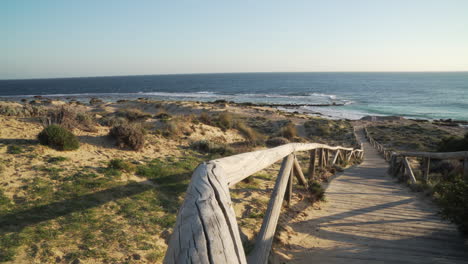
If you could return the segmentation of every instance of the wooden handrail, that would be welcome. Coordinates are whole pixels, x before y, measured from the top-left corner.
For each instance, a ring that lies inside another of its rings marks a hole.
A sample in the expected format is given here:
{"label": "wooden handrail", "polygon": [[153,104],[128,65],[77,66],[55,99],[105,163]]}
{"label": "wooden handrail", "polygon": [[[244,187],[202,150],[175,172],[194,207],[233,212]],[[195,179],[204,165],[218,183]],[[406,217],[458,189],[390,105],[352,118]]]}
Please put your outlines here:
{"label": "wooden handrail", "polygon": [[[370,144],[374,146],[378,151],[382,153],[385,159],[390,162],[390,171],[395,175],[401,172],[405,175],[405,171],[409,178],[415,183],[416,179],[413,172],[409,162],[407,158],[412,157],[424,158],[423,175],[423,179],[427,182],[429,174],[430,166],[430,160],[433,159],[441,159],[439,160],[450,159],[463,160],[464,174],[465,177],[468,177],[468,151],[450,152],[397,152],[388,150],[381,144],[376,141],[369,133],[366,126],[364,129],[366,138],[369,140]],[[397,158],[399,158],[400,162],[397,162]]]}
{"label": "wooden handrail", "polygon": [[316,143],[291,143],[278,147],[235,155],[210,161],[200,164],[194,172],[186,193],[186,197],[179,211],[173,233],[163,263],[248,263],[242,244],[235,214],[229,192],[229,187],[284,158],[261,229],[253,252],[249,258],[249,263],[266,263],[270,250],[286,188],[292,174],[297,177],[300,183],[307,186],[307,182],[295,157],[294,153],[300,151],[313,151],[313,168],[315,168],[315,154],[317,149],[331,151],[347,152],[357,157],[356,153],[363,153],[362,149],[347,148],[339,146],[335,147]]}

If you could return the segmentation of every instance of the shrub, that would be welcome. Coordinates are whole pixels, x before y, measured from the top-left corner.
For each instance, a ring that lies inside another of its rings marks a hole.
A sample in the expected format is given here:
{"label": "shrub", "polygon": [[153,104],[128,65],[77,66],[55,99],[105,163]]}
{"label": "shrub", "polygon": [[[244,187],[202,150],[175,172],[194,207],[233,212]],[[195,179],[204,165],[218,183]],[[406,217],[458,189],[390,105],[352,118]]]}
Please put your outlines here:
{"label": "shrub", "polygon": [[166,137],[178,137],[182,135],[189,136],[193,132],[193,128],[190,127],[191,121],[189,116],[180,116],[164,123],[162,128],[161,129],[162,135]]}
{"label": "shrub", "polygon": [[103,125],[111,127],[128,124],[128,120],[127,119],[123,117],[119,117],[111,115],[108,115],[106,116],[100,120],[100,123]]}
{"label": "shrub", "polygon": [[155,115],[155,118],[162,120],[167,120],[171,119],[172,116],[169,114],[165,112],[159,112],[159,113]]}
{"label": "shrub", "polygon": [[52,163],[54,164],[62,162],[68,160],[68,158],[60,156],[55,156],[57,157],[49,157],[47,160],[48,163]]}
{"label": "shrub", "polygon": [[151,114],[147,113],[135,108],[131,108],[129,109],[125,109],[117,111],[116,115],[120,117],[124,117],[125,118],[129,121],[131,122],[138,121],[143,121],[148,119],[151,118]]}
{"label": "shrub", "polygon": [[443,215],[450,219],[460,227],[460,230],[466,234],[468,233],[468,182],[460,175],[454,179],[447,181],[442,182],[435,186],[435,191],[436,197],[438,202],[442,208]]}
{"label": "shrub", "polygon": [[316,200],[323,201],[325,198],[325,191],[321,184],[316,181],[310,181],[309,184],[309,190],[313,196],[315,201]]}
{"label": "shrub", "polygon": [[266,145],[269,147],[274,147],[290,143],[290,142],[287,138],[281,137],[272,137],[274,138],[270,138],[266,141]]}
{"label": "shrub", "polygon": [[19,154],[23,153],[23,148],[17,145],[8,145],[7,149],[7,153],[10,154]]}
{"label": "shrub", "polygon": [[285,138],[289,139],[293,139],[293,138],[297,137],[297,131],[296,126],[292,123],[290,122],[288,123],[280,129],[280,135]]}
{"label": "shrub", "polygon": [[79,112],[72,108],[63,106],[63,107],[58,108],[51,110],[47,113],[46,117],[42,119],[43,126],[58,125],[64,128],[70,130],[77,128],[85,131],[92,132],[96,132],[95,124],[93,118],[87,114],[83,112]]}
{"label": "shrub", "polygon": [[40,132],[38,136],[38,139],[41,144],[49,146],[57,150],[63,151],[70,150],[74,150],[79,148],[79,142],[77,138],[73,133],[66,129],[60,126],[56,125],[49,125]]}
{"label": "shrub", "polygon": [[118,170],[120,171],[131,172],[136,170],[136,166],[127,161],[125,161],[121,159],[111,159],[108,164],[108,168]]}
{"label": "shrub", "polygon": [[116,139],[118,146],[122,148],[124,147],[128,147],[134,150],[140,150],[143,148],[145,141],[145,135],[146,133],[142,126],[138,124],[125,124],[112,127],[109,134],[112,137]]}
{"label": "shrub", "polygon": [[213,122],[212,118],[210,114],[204,111],[203,113],[202,111],[199,117],[199,121],[204,124],[208,125],[212,125],[213,123]]}
{"label": "shrub", "polygon": [[241,122],[237,122],[236,126],[240,133],[244,135],[249,143],[253,145],[260,145],[264,143],[264,136],[247,125],[245,123]]}
{"label": "shrub", "polygon": [[205,140],[201,140],[199,141],[195,141],[190,144],[190,148],[191,148],[198,151],[206,153],[217,154],[225,155],[232,154],[234,151],[229,147],[223,144],[220,144],[213,142]]}
{"label": "shrub", "polygon": [[230,129],[234,127],[234,119],[233,115],[228,112],[223,112],[219,114],[217,119],[216,121],[216,125],[222,129],[224,131]]}
{"label": "shrub", "polygon": [[459,137],[454,137],[454,136],[443,138],[439,144],[437,150],[440,152],[449,152],[464,151],[468,151],[468,133],[466,133],[463,138]]}

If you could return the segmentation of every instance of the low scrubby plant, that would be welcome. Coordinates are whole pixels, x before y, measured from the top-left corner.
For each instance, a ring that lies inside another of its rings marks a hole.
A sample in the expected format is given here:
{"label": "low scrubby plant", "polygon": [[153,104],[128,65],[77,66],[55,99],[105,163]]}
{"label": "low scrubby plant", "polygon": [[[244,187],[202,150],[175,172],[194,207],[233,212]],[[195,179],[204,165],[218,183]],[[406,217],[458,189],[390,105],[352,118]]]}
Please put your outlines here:
{"label": "low scrubby plant", "polygon": [[64,151],[71,150],[75,150],[79,148],[79,142],[77,137],[73,133],[66,129],[58,125],[49,125],[41,131],[38,135],[38,140],[42,145],[46,145],[57,150]]}
{"label": "low scrubby plant", "polygon": [[189,116],[179,116],[177,117],[172,119],[168,121],[163,123],[161,130],[160,130],[163,136],[170,138],[170,137],[174,138],[182,136],[182,135],[187,136],[191,135],[194,130],[191,126],[191,117]]}
{"label": "low scrubby plant", "polygon": [[467,180],[463,178],[460,174],[455,177],[449,181],[443,181],[436,185],[434,189],[435,193],[435,197],[442,209],[442,214],[449,219],[450,219],[459,226],[460,230],[466,234],[468,234],[468,184]]}
{"label": "low scrubby plant", "polygon": [[280,134],[281,136],[290,140],[294,138],[298,135],[296,127],[293,122],[290,122],[285,125],[286,126],[281,127],[280,132]]}
{"label": "low scrubby plant", "polygon": [[132,172],[136,170],[136,166],[133,164],[127,161],[125,161],[121,159],[111,159],[108,164],[108,168],[113,169],[120,170],[118,171]]}
{"label": "low scrubby plant", "polygon": [[261,134],[241,121],[236,122],[236,127],[239,131],[246,139],[249,143],[250,144],[255,146],[258,145],[262,145],[264,142],[265,137]]}
{"label": "low scrubby plant", "polygon": [[440,152],[451,152],[464,151],[468,151],[468,133],[466,133],[463,138],[461,137],[454,137],[454,136],[443,138],[439,144],[437,150]]}
{"label": "low scrubby plant", "polygon": [[234,117],[231,113],[227,112],[223,112],[219,114],[216,120],[216,125],[222,129],[224,131],[225,131],[234,127],[235,123]]}
{"label": "low scrubby plant", "polygon": [[68,160],[68,158],[61,156],[57,156],[53,157],[49,157],[47,160],[48,163],[50,163],[54,164],[62,162]]}
{"label": "low scrubby plant", "polygon": [[324,201],[325,197],[325,190],[319,182],[315,181],[309,181],[309,190],[311,193],[314,199],[315,200]]}
{"label": "low scrubby plant", "polygon": [[10,154],[19,154],[23,153],[23,148],[21,146],[15,145],[8,145],[7,149],[7,153]]}
{"label": "low scrubby plant", "polygon": [[134,150],[140,150],[144,147],[146,131],[144,129],[140,124],[125,124],[112,127],[109,134],[111,137],[115,138],[119,147],[123,148],[128,147]]}
{"label": "low scrubby plant", "polygon": [[205,153],[215,154],[226,155],[232,154],[234,152],[232,148],[223,144],[218,144],[218,143],[206,140],[198,140],[200,141],[195,141],[190,144],[190,148]]}
{"label": "low scrubby plant", "polygon": [[148,119],[151,118],[151,114],[144,112],[139,109],[134,108],[131,108],[127,109],[123,109],[116,112],[116,114],[117,116],[126,118],[127,120],[131,122],[138,121],[143,121]]}
{"label": "low scrubby plant", "polygon": [[274,138],[270,138],[266,141],[266,145],[269,147],[274,147],[290,143],[290,142],[287,138],[281,137],[272,137]]}
{"label": "low scrubby plant", "polygon": [[61,106],[63,107],[53,109],[48,112],[45,117],[42,118],[42,122],[45,127],[52,125],[59,125],[64,128],[69,130],[73,130],[75,128],[85,131],[92,132],[96,132],[95,123],[93,118],[86,113],[77,111],[75,108],[69,107]]}
{"label": "low scrubby plant", "polygon": [[213,122],[212,117],[208,112],[204,111],[200,113],[199,117],[199,121],[204,124],[209,125],[213,125]]}

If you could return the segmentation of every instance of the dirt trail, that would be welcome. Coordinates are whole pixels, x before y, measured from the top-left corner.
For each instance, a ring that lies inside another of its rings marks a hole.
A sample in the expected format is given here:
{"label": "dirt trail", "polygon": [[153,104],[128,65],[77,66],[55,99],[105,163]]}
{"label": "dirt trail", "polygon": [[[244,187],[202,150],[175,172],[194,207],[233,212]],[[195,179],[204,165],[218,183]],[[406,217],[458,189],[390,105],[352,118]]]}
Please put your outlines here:
{"label": "dirt trail", "polygon": [[286,246],[275,249],[281,262],[294,263],[370,263],[468,263],[468,247],[454,225],[444,220],[437,214],[438,210],[427,198],[421,197],[387,175],[387,164],[365,139],[363,133],[359,130],[358,135],[364,144],[365,153],[364,162],[358,166],[347,170],[333,179],[326,190],[326,202],[315,208],[309,206],[297,216],[288,220],[284,223],[290,231]]}

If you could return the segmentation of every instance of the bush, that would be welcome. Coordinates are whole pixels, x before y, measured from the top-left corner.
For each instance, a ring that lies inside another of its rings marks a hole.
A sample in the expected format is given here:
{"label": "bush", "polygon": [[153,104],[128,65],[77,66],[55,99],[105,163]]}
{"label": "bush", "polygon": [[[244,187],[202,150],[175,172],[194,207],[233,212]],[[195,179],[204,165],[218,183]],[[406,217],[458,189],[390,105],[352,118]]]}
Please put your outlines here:
{"label": "bush", "polygon": [[23,151],[22,147],[21,147],[17,145],[8,145],[7,149],[7,153],[10,154],[19,154],[23,153]]}
{"label": "bush", "polygon": [[222,129],[224,131],[225,131],[234,127],[234,119],[233,115],[228,112],[223,112],[219,114],[217,119],[216,121],[216,125]]}
{"label": "bush", "polygon": [[137,170],[135,165],[121,159],[113,159],[109,161],[108,166],[109,169],[113,169],[121,171],[130,172]]}
{"label": "bush", "polygon": [[77,112],[76,110],[69,107],[63,107],[65,106],[52,110],[47,113],[46,117],[42,119],[43,126],[58,125],[69,130],[76,128],[86,131],[91,132],[96,132],[95,123],[92,117],[85,113],[81,112]]}
{"label": "bush", "polygon": [[120,117],[126,118],[127,120],[131,122],[138,121],[143,121],[148,119],[151,118],[151,114],[147,113],[135,108],[131,108],[129,109],[125,109],[117,111],[116,115]]}
{"label": "bush", "polygon": [[316,181],[309,181],[309,190],[313,196],[314,200],[324,201],[325,197],[325,190],[322,186],[321,184]]}
{"label": "bush", "polygon": [[77,138],[73,133],[66,129],[60,126],[56,125],[49,125],[41,131],[38,135],[38,139],[41,144],[49,146],[57,150],[63,151],[70,150],[74,150],[79,148],[79,142]]}
{"label": "bush", "polygon": [[240,133],[244,135],[249,143],[253,145],[260,145],[264,143],[264,136],[247,125],[245,123],[241,122],[237,122],[236,126]]}
{"label": "bush", "polygon": [[442,139],[438,146],[437,151],[442,152],[451,152],[464,151],[468,151],[468,133],[466,133],[463,138],[459,137],[455,137],[453,136]]}
{"label": "bush", "polygon": [[293,139],[293,138],[297,137],[297,131],[296,126],[292,123],[290,122],[288,123],[280,129],[280,135],[285,138],[289,139]]}
{"label": "bush", "polygon": [[287,138],[281,137],[272,137],[274,138],[270,138],[266,141],[266,145],[269,147],[274,147],[290,143],[290,142]]}
{"label": "bush", "polygon": [[468,234],[468,182],[460,175],[454,179],[447,181],[442,182],[435,186],[435,191],[436,197],[438,202],[442,208],[442,214],[449,219],[450,219],[459,226],[460,230],[466,234]]}
{"label": "bush", "polygon": [[121,148],[128,147],[134,150],[141,150],[144,146],[145,140],[145,136],[146,132],[142,126],[138,124],[125,124],[112,127],[109,134],[111,137],[115,138],[117,142],[117,146]]}
{"label": "bush", "polygon": [[180,116],[178,117],[173,119],[169,121],[165,122],[161,130],[162,131],[162,135],[166,137],[178,137],[182,135],[189,136],[194,131],[192,127],[190,126],[191,122],[191,117],[187,116]]}
{"label": "bush", "polygon": [[190,144],[190,148],[201,152],[215,154],[228,155],[233,153],[234,151],[229,147],[225,145],[205,140],[201,140],[199,141],[195,141]]}
{"label": "bush", "polygon": [[213,123],[213,121],[211,115],[206,112],[202,112],[199,117],[199,121],[204,124],[208,125],[212,125]]}
{"label": "bush", "polygon": [[108,115],[106,116],[100,120],[100,123],[103,125],[111,127],[128,124],[128,120],[127,119],[123,117],[119,117],[111,115]]}

